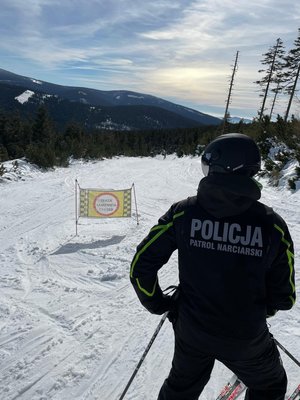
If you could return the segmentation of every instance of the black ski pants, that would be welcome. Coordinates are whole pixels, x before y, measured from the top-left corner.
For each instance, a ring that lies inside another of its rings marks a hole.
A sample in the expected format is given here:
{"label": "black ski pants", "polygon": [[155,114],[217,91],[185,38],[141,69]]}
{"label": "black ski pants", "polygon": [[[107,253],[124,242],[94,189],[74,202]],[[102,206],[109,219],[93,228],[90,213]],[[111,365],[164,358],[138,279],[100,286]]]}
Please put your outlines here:
{"label": "black ski pants", "polygon": [[274,341],[270,336],[260,355],[254,358],[245,359],[241,361],[224,360],[218,357],[207,354],[184,342],[175,335],[175,349],[172,364],[172,368],[159,393],[158,400],[197,400],[209,380],[216,358],[220,361],[240,378],[248,388],[246,394],[245,400],[284,400],[287,384],[287,379],[285,371],[282,365],[279,353]]}

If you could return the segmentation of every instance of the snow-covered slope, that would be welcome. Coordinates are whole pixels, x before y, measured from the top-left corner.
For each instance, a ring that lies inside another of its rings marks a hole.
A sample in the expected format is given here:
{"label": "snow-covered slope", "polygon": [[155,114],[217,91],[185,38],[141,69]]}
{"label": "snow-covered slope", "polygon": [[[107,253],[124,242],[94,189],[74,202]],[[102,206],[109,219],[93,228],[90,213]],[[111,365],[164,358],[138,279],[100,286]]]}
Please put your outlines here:
{"label": "snow-covered slope", "polygon": [[[67,169],[58,169],[44,173],[20,163],[21,178],[11,164],[10,179],[0,182],[0,266],[0,400],[114,400],[118,399],[156,327],[161,318],[147,313],[140,305],[128,281],[129,265],[137,245],[157,219],[174,202],[186,196],[195,194],[201,174],[199,158],[169,156],[153,158],[121,158],[90,163],[75,162]],[[82,187],[123,189],[135,183],[140,221],[138,227],[134,219],[79,220],[78,236],[75,236],[74,186],[76,177]],[[126,396],[128,400],[154,400],[169,370],[173,348],[173,336],[170,324],[166,322]],[[263,200],[281,214],[287,221],[296,244],[296,266],[299,271],[300,213],[300,193],[293,194],[282,188],[277,189],[266,186],[263,192]],[[270,321],[273,334],[299,359],[300,355],[300,308],[299,303],[290,312],[280,312]],[[231,373],[222,364],[216,363],[210,383],[200,397],[204,400],[213,400]],[[163,287],[177,282],[176,254],[161,271],[160,278]],[[289,376],[289,390],[299,383],[299,369],[283,354],[283,360]]]}

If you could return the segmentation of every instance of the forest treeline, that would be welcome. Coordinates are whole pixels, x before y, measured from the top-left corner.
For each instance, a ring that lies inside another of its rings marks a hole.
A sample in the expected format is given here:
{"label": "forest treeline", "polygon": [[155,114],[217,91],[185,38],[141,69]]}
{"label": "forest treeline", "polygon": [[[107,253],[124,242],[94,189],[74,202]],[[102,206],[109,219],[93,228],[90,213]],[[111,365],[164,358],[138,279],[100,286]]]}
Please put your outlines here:
{"label": "forest treeline", "polygon": [[79,124],[70,122],[63,131],[59,131],[49,116],[45,107],[40,107],[32,121],[23,118],[17,113],[8,113],[0,110],[0,162],[24,157],[29,161],[43,168],[58,166],[67,166],[69,158],[78,159],[95,159],[108,158],[121,155],[128,156],[144,156],[175,153],[179,155],[194,154],[199,150],[199,145],[204,144],[208,138],[215,136],[216,127],[199,127],[192,129],[159,130],[147,131],[119,131],[100,129],[88,130]]}
{"label": "forest treeline", "polygon": [[44,107],[40,107],[32,121],[21,118],[19,114],[0,111],[0,162],[24,157],[30,162],[44,168],[50,168],[56,166],[67,166],[70,159],[93,159],[110,158],[116,156],[155,156],[159,154],[167,155],[175,153],[179,156],[188,155],[200,155],[205,145],[216,136],[224,132],[241,132],[253,137],[261,146],[263,154],[267,154],[266,143],[266,138],[276,137],[298,153],[298,147],[300,131],[300,121],[294,118],[286,122],[279,115],[274,123],[266,115],[262,120],[254,119],[252,123],[244,123],[242,119],[239,124],[231,124],[227,122],[225,128],[223,124],[217,126],[203,126],[185,129],[144,131],[123,131],[91,130],[87,131],[77,123],[70,123],[63,132],[57,130],[54,123],[49,117],[47,111]]}

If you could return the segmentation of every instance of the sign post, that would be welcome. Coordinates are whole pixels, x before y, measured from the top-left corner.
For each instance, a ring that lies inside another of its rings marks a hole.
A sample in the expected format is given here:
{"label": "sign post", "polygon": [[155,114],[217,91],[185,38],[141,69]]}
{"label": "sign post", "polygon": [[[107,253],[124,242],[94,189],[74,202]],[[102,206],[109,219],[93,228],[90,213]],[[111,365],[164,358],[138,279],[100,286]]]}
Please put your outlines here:
{"label": "sign post", "polygon": [[[80,187],[76,178],[75,183],[75,204],[76,236],[78,232],[78,221],[80,217],[87,218],[122,218],[131,217],[132,189],[134,196],[137,226],[139,223],[135,187],[133,183],[130,189],[115,190],[107,189],[109,190],[101,189],[84,189]],[[79,207],[78,204],[78,195],[79,197]],[[79,188],[79,194],[77,193]]]}

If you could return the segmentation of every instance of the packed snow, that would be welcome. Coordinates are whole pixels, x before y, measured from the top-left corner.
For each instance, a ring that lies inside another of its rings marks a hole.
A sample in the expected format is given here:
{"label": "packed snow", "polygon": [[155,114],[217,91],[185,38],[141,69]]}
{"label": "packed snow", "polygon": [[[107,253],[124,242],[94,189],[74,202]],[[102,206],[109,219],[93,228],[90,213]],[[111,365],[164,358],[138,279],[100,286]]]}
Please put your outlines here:
{"label": "packed snow", "polygon": [[25,91],[21,94],[19,96],[15,97],[15,101],[16,99],[19,103],[23,104],[26,103],[29,99],[31,97],[35,94],[34,92],[30,90],[27,90]]}
{"label": "packed snow", "polygon": [[[130,265],[136,246],[172,203],[195,193],[202,175],[199,158],[167,156],[152,158],[130,158],[122,157],[94,162],[73,162],[69,167],[43,172],[21,160],[16,164],[6,164],[7,172],[1,180],[0,217],[0,400],[118,400],[161,318],[150,314],[140,305],[128,279]],[[137,226],[134,203],[132,219],[79,219],[77,237],[75,232],[75,178],[82,188],[125,189],[135,183],[139,221]],[[126,400],[155,400],[161,385],[169,371],[173,349],[173,334],[170,323],[166,321],[126,395]],[[264,185],[262,201],[271,206],[286,219],[295,242],[296,267],[299,271],[300,217],[300,192],[292,193],[283,187],[275,188],[262,181]],[[296,358],[300,359],[300,307],[298,302],[291,311],[278,313],[270,322],[272,333]],[[232,372],[216,362],[211,379],[199,399],[213,400]],[[175,254],[159,273],[162,287],[177,283],[177,263]],[[299,367],[283,353],[282,358],[289,377],[288,391],[292,391],[300,381]]]}
{"label": "packed snow", "polygon": [[31,79],[32,82],[37,84],[41,85],[44,83],[35,79]]}

